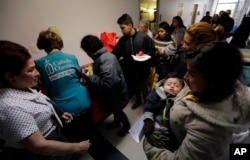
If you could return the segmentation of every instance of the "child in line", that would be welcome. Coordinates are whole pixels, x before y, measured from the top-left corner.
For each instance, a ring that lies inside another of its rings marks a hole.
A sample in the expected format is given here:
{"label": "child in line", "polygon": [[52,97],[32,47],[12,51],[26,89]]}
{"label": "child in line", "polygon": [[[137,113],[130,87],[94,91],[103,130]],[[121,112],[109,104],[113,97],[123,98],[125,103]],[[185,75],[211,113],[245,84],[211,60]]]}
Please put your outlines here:
{"label": "child in line", "polygon": [[107,126],[106,129],[110,129],[117,128],[121,127],[122,122],[122,127],[117,134],[119,137],[123,137],[128,134],[130,127],[130,123],[127,116],[123,111],[123,108],[128,104],[129,100],[128,90],[124,75],[117,59],[113,54],[110,54],[104,46],[101,40],[97,37],[93,35],[87,35],[82,38],[81,44],[81,48],[87,53],[87,55],[93,59],[93,75],[89,76],[83,74],[83,83],[88,85],[89,89],[96,92],[100,99],[100,104],[101,104],[100,108],[105,110],[114,115],[114,121]]}
{"label": "child in line", "polygon": [[[149,142],[154,146],[160,148],[168,148],[174,150],[178,147],[175,144],[174,138],[169,127],[168,120],[169,120],[170,112],[171,107],[172,107],[175,100],[181,98],[177,96],[181,92],[187,92],[186,85],[183,79],[175,72],[170,72],[165,79],[162,80],[157,83],[155,88],[148,96],[145,103],[144,108],[144,129],[145,135]],[[155,124],[156,123],[160,126],[156,128],[155,129]]]}

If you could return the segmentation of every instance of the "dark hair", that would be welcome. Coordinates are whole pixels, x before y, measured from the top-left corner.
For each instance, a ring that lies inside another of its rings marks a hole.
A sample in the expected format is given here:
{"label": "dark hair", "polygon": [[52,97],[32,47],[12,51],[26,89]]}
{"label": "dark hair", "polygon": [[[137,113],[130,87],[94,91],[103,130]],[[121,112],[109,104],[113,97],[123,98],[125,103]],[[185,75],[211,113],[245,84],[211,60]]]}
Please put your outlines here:
{"label": "dark hair", "polygon": [[158,26],[158,28],[163,28],[167,33],[168,31],[167,37],[163,40],[170,41],[171,39],[171,28],[169,24],[165,21],[161,22]]}
{"label": "dark hair", "polygon": [[[186,27],[183,22],[182,18],[180,16],[176,16],[172,18],[174,19],[178,22],[179,26],[179,27],[186,28]],[[172,29],[172,25],[171,23],[171,27]]]}
{"label": "dark hair", "polygon": [[129,25],[127,24],[132,24],[133,27],[133,21],[130,15],[126,14],[123,14],[122,16],[118,18],[117,23],[121,25],[122,24]]}
{"label": "dark hair", "polygon": [[183,77],[181,77],[181,75],[176,72],[169,72],[165,78],[164,84],[165,83],[167,79],[172,78],[176,78],[180,80],[182,86],[183,88],[185,84],[184,81]]}
{"label": "dark hair", "polygon": [[19,44],[9,41],[1,40],[0,43],[0,82],[1,84],[5,84],[7,81],[4,76],[5,73],[8,72],[14,75],[16,75],[20,74],[27,62],[27,60],[31,58],[31,56],[29,52],[26,48]]}
{"label": "dark hair", "polygon": [[57,49],[61,50],[63,47],[63,41],[61,37],[57,34],[51,31],[47,30],[45,31],[41,31],[37,40],[37,46],[39,49],[43,49],[48,53],[52,51],[53,49]]}
{"label": "dark hair", "polygon": [[161,22],[158,27],[161,28],[162,28],[169,33],[170,33],[170,26],[167,22],[163,21],[165,22]]}
{"label": "dark hair", "polygon": [[103,48],[103,44],[101,40],[96,36],[92,35],[87,35],[83,37],[81,41],[81,47],[85,52],[89,52],[94,53],[100,49]]}
{"label": "dark hair", "polygon": [[221,100],[233,93],[236,81],[240,76],[242,72],[243,67],[243,63],[242,56],[239,50],[233,46],[227,43],[223,42],[215,42],[213,43],[209,43],[205,44],[195,51],[190,53],[186,53],[186,61],[193,67],[201,74],[203,75],[206,80],[209,84],[207,90],[203,93],[197,93],[200,100],[203,101],[211,101],[216,102]]}

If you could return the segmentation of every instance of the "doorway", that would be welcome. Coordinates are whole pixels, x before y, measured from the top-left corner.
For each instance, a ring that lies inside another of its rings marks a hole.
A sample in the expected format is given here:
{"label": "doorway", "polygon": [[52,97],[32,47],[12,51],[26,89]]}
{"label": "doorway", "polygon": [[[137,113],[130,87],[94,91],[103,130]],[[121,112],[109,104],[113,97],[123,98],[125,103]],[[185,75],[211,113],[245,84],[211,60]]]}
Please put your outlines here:
{"label": "doorway", "polygon": [[149,23],[149,28],[152,32],[153,34],[157,33],[155,32],[156,30],[157,25],[156,27],[156,25],[158,21],[157,18],[157,10],[158,12],[157,8],[158,8],[157,6],[158,0],[140,0],[140,20],[147,20]]}

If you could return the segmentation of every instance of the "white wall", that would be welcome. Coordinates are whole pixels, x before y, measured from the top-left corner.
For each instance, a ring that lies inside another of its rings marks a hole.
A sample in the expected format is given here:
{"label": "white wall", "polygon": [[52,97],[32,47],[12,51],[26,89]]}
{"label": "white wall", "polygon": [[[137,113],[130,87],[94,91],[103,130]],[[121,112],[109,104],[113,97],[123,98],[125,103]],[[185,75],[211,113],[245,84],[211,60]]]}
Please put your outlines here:
{"label": "white wall", "polygon": [[61,30],[64,42],[64,46],[63,51],[74,54],[78,58],[80,66],[81,65],[88,63],[92,61],[80,48],[80,42],[82,37],[87,34],[93,34],[99,36],[101,32],[115,32],[120,35],[121,33],[119,27],[116,22],[119,17],[124,13],[130,14],[134,21],[135,26],[137,26],[139,19],[139,0],[86,0],[75,0],[71,1],[67,0],[0,0],[0,27],[1,25],[0,36],[0,40],[9,40],[23,45],[28,48],[32,47],[32,54],[35,59],[40,57],[46,55],[44,51],[41,51],[36,48],[36,41],[40,31],[46,29],[50,26],[58,26]]}

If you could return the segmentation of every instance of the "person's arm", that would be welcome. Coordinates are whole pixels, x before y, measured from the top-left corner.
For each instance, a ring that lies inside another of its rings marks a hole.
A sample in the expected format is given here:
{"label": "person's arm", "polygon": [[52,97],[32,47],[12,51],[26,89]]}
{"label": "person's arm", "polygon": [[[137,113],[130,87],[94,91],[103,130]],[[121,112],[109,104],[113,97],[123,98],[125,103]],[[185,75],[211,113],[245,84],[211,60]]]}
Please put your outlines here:
{"label": "person's arm", "polygon": [[150,38],[153,38],[153,34],[151,30],[148,29],[147,33]]}
{"label": "person's arm", "polygon": [[[106,94],[113,93],[113,91],[117,90],[120,85],[121,81],[121,79],[118,75],[116,67],[117,67],[118,63],[117,59],[116,58],[112,56],[111,58],[111,56],[107,59],[102,59],[99,61],[99,64],[97,64],[99,68],[99,72],[97,76],[95,73],[91,76],[90,75],[88,84],[96,90],[103,94],[104,93]],[[104,53],[107,54],[111,54],[109,53]],[[102,58],[101,56],[100,58]]]}
{"label": "person's arm", "polygon": [[62,155],[71,153],[75,152],[83,154],[87,153],[88,149],[89,148],[91,144],[88,140],[77,143],[68,143],[51,140],[46,140],[43,136],[40,131],[36,131],[28,137],[19,142],[21,146],[30,151],[37,154],[48,155]]}
{"label": "person's arm", "polygon": [[177,50],[177,48],[173,42],[172,44],[170,44],[163,48],[163,51],[160,52],[164,52],[162,54],[162,56],[167,57],[167,56],[171,56],[175,55],[175,54]]}
{"label": "person's arm", "polygon": [[[24,148],[38,154],[51,155],[57,155],[70,153],[74,152],[85,153],[88,149],[90,145],[89,141],[85,141],[78,143],[67,143],[56,141],[50,140],[46,140],[43,136],[37,125],[38,122],[34,119],[34,112],[33,114],[26,110],[20,107],[14,106],[16,107],[5,107],[1,112],[2,118],[0,115],[0,128],[5,128],[3,135],[4,140],[12,146],[13,145],[20,144]],[[45,107],[43,112],[39,112],[39,115],[44,116],[44,121],[48,120],[49,121],[53,113],[50,113],[50,108],[46,109]]]}

